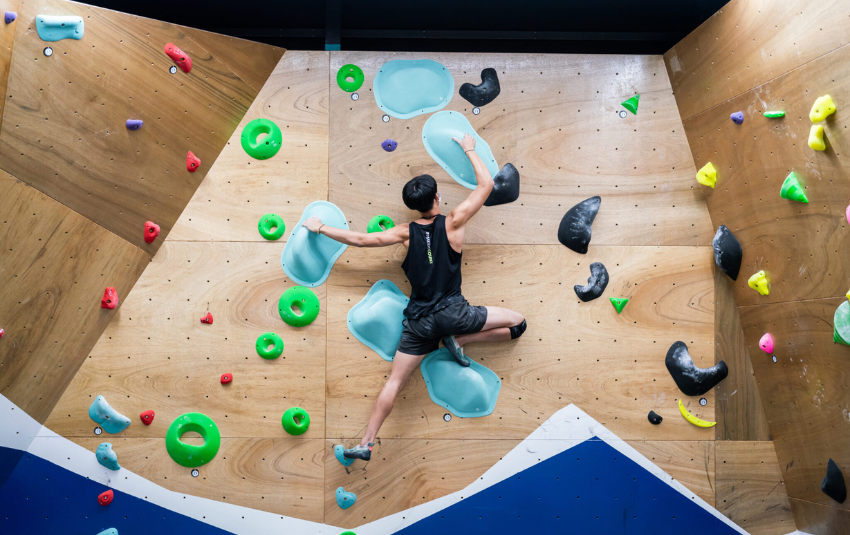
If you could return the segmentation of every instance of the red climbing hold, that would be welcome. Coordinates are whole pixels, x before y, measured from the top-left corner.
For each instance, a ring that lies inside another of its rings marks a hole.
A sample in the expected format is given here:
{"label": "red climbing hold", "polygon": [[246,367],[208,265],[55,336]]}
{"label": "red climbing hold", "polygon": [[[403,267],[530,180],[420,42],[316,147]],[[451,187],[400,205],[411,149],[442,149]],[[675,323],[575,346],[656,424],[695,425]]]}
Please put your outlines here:
{"label": "red climbing hold", "polygon": [[148,410],[140,413],[140,418],[143,424],[150,425],[154,419],[156,413],[152,410]]}
{"label": "red climbing hold", "polygon": [[112,287],[106,287],[103,297],[101,301],[101,308],[111,309],[115,309],[119,302],[117,291]]}
{"label": "red climbing hold", "polygon": [[188,55],[175,45],[172,43],[168,43],[164,49],[165,53],[179,66],[184,73],[189,73],[192,68],[192,60]]}
{"label": "red climbing hold", "polygon": [[147,221],[144,226],[144,241],[149,244],[150,244],[159,236],[160,232],[160,226],[150,221]]}
{"label": "red climbing hold", "polygon": [[199,167],[202,161],[191,152],[193,151],[188,151],[187,158],[187,170],[190,172],[195,172]]}
{"label": "red climbing hold", "polygon": [[110,489],[98,495],[98,503],[102,506],[108,505],[113,502],[114,493],[112,489]]}
{"label": "red climbing hold", "polygon": [[213,324],[213,317],[211,313],[207,313],[205,316],[200,319],[201,323],[208,324]]}
{"label": "red climbing hold", "polygon": [[230,373],[224,373],[226,374],[222,374],[220,381],[221,381],[221,384],[226,384],[230,383],[233,379],[233,375]]}
{"label": "red climbing hold", "polygon": [[0,338],[2,338],[5,333],[5,330],[1,328],[0,329]]}

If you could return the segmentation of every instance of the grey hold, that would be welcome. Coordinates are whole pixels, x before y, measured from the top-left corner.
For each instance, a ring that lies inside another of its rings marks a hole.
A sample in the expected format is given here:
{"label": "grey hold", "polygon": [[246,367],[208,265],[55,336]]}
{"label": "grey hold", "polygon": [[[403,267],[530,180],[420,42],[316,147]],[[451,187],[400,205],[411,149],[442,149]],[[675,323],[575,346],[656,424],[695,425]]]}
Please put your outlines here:
{"label": "grey hold", "polygon": [[500,86],[496,70],[492,68],[486,68],[481,73],[482,82],[478,85],[474,85],[470,83],[464,83],[461,87],[459,91],[460,96],[469,102],[474,106],[478,107],[483,106],[493,101],[500,93]]}
{"label": "grey hold", "polygon": [[494,183],[493,189],[484,203],[484,206],[494,206],[513,202],[518,199],[520,190],[520,175],[514,165],[510,163],[506,163],[493,179]]}
{"label": "grey hold", "polygon": [[843,503],[846,499],[847,494],[846,487],[843,475],[840,469],[831,457],[828,462],[827,473],[822,482],[821,490],[828,496],[839,503]]}
{"label": "grey hold", "polygon": [[693,361],[684,342],[678,340],[669,348],[665,360],[666,367],[682,393],[688,396],[699,396],[704,394],[728,376],[728,367],[723,360],[711,368],[698,368]]}
{"label": "grey hold", "polygon": [[575,285],[574,290],[577,296],[584,302],[589,302],[601,296],[606,288],[609,281],[609,275],[604,265],[599,262],[595,262],[590,265],[591,274],[585,286]]}
{"label": "grey hold", "polygon": [[601,197],[595,196],[579,203],[571,208],[561,220],[558,231],[558,241],[575,252],[586,255],[591,238],[592,224],[599,210],[601,203]]}
{"label": "grey hold", "polygon": [[712,241],[716,265],[728,276],[733,280],[737,280],[741,265],[743,252],[740,243],[726,226],[720,225]]}

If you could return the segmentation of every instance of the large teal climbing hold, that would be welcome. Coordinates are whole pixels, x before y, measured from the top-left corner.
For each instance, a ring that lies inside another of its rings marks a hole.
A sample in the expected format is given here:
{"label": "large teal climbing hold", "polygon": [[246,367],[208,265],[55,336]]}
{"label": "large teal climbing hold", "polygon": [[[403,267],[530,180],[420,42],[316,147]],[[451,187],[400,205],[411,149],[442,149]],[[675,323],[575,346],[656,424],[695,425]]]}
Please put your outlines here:
{"label": "large teal climbing hold", "polygon": [[400,119],[408,119],[419,115],[433,112],[444,108],[450,101],[454,92],[454,83],[452,75],[446,67],[434,60],[393,60],[384,64],[377,73],[373,82],[373,90],[377,106],[387,114]]}
{"label": "large teal climbing hold", "polygon": [[346,509],[352,506],[356,501],[356,496],[354,493],[345,491],[343,487],[338,487],[336,491],[336,500],[339,507],[343,509]]}
{"label": "large teal climbing hold", "polygon": [[621,103],[622,106],[632,113],[636,115],[638,108],[638,106],[640,95],[636,95]]}
{"label": "large teal climbing hold", "polygon": [[112,448],[112,444],[108,442],[100,444],[95,452],[97,461],[105,467],[111,470],[116,471],[121,468],[118,462],[117,455]]}
{"label": "large teal climbing hold", "polygon": [[84,32],[84,22],[81,16],[62,16],[38,15],[36,18],[36,27],[39,37],[44,41],[58,41],[64,39],[82,39]]}
{"label": "large teal climbing hold", "polygon": [[310,417],[305,409],[298,407],[292,407],[284,412],[281,422],[284,429],[289,435],[300,435],[304,433],[308,430],[310,423]]}
{"label": "large teal climbing hold", "polygon": [[499,171],[499,167],[488,145],[475,131],[464,115],[455,111],[444,111],[432,115],[423,126],[422,139],[428,153],[453,179],[466,188],[475,189],[477,184],[475,173],[467,155],[457,142],[452,138],[462,139],[467,132],[476,139],[475,152],[480,156],[490,173],[491,177],[495,177]]}
{"label": "large teal climbing hold", "polygon": [[264,118],[259,118],[251,121],[244,127],[241,136],[241,144],[246,153],[256,159],[264,160],[272,157],[280,150],[282,143],[282,134],[280,128],[273,122]]}
{"label": "large teal climbing hold", "polygon": [[119,535],[118,529],[114,528],[109,528],[97,534],[98,535]]}
{"label": "large teal climbing hold", "polygon": [[318,216],[326,226],[345,229],[349,228],[348,223],[340,209],[332,203],[325,201],[315,201],[306,207],[299,222],[295,225],[285,246],[281,258],[281,264],[285,272],[293,282],[302,286],[315,287],[323,284],[329,275],[335,261],[345,250],[347,246],[324,235],[311,232],[302,226],[304,221],[310,217]]}
{"label": "large teal climbing hold", "polygon": [[131,420],[119,413],[108,404],[103,396],[99,395],[95,399],[89,408],[89,415],[91,419],[100,425],[105,432],[112,434],[118,433],[130,426]]}
{"label": "large teal climbing hold", "polygon": [[296,327],[302,327],[308,325],[314,321],[319,314],[320,306],[319,300],[313,291],[308,288],[296,286],[285,291],[279,300],[279,313],[283,321],[289,325]]}
{"label": "large teal climbing hold", "polygon": [[433,402],[444,407],[457,416],[467,418],[486,416],[493,413],[501,386],[498,376],[488,368],[472,360],[470,367],[460,367],[444,347],[427,355],[420,366],[430,396]]}
{"label": "large teal climbing hold", "polygon": [[395,284],[388,280],[381,280],[375,283],[363,299],[349,310],[347,321],[349,330],[357,339],[377,353],[385,360],[392,361],[399,343],[403,329],[402,322],[404,318],[403,312],[410,299],[400,291]]}
{"label": "large teal climbing hold", "polygon": [[335,445],[334,450],[334,454],[336,459],[344,466],[350,466],[354,461],[354,459],[348,459],[344,457],[344,445]]}
{"label": "large teal climbing hold", "polygon": [[781,198],[795,201],[805,203],[809,202],[804,190],[800,183],[796,174],[793,170],[785,179],[781,187],[780,194]]}
{"label": "large teal climbing hold", "polygon": [[843,301],[834,314],[834,341],[846,345],[850,345],[850,301]]}
{"label": "large teal climbing hold", "polygon": [[[206,415],[199,413],[185,413],[174,420],[168,428],[165,439],[167,452],[176,463],[185,467],[197,467],[208,463],[214,458],[220,447],[221,438],[220,433],[214,421]],[[179,439],[187,432],[195,432],[201,435],[204,441],[203,445],[188,444]]]}

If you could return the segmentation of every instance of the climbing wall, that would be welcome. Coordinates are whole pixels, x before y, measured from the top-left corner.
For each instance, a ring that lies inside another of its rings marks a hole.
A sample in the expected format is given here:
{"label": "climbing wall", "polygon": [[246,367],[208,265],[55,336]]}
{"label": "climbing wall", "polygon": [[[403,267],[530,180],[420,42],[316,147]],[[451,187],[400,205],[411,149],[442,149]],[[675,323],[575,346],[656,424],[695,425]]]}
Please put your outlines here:
{"label": "climbing wall", "polygon": [[[845,2],[779,2],[735,0],[668,52],[665,60],[697,168],[710,160],[719,172],[715,190],[703,190],[714,227],[723,223],[734,232],[744,250],[741,274],[736,282],[722,278],[738,306],[743,346],[748,352],[796,524],[801,530],[815,534],[850,532],[850,505],[837,503],[819,490],[831,457],[846,475],[850,470],[850,429],[846,420],[850,397],[846,379],[850,373],[850,348],[833,342],[833,315],[850,285],[846,264],[850,227],[845,215],[850,195],[848,168],[841,155],[849,149],[845,114],[850,98],[848,31],[850,27],[850,6]],[[811,122],[808,115],[816,97],[830,93],[839,110],[824,123],[828,148],[823,152],[813,151],[807,143]],[[810,203],[802,204],[779,197],[781,183],[792,170],[799,176]],[[747,277],[764,268],[771,278],[770,295],[761,296],[747,286]],[[758,350],[758,340],[769,331],[777,341],[773,356]],[[787,112],[783,119],[766,119],[761,113],[772,109]],[[729,120],[730,113],[743,111],[745,119],[740,127]]]}

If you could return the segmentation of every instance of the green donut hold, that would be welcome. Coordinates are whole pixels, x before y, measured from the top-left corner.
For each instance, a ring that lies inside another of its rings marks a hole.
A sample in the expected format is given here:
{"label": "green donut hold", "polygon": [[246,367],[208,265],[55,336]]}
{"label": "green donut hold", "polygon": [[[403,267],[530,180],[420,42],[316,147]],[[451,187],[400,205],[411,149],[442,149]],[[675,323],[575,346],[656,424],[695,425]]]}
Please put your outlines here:
{"label": "green donut hold", "polygon": [[[267,119],[261,118],[250,121],[244,128],[241,135],[241,144],[246,153],[256,159],[264,160],[272,157],[280,150],[282,143],[282,134],[280,128],[273,122]],[[265,134],[259,141],[258,136]]]}
{"label": "green donut hold", "polygon": [[276,240],[283,236],[285,232],[285,224],[282,218],[275,214],[266,214],[261,217],[258,223],[258,230],[263,237],[268,240]]}
{"label": "green donut hold", "polygon": [[367,233],[380,232],[393,228],[395,225],[391,218],[385,215],[377,215],[370,220],[367,225]]}
{"label": "green donut hold", "polygon": [[284,412],[281,422],[284,429],[289,435],[300,435],[306,432],[310,423],[310,418],[308,413],[303,409],[299,407],[292,407]]}
{"label": "green donut hold", "polygon": [[[280,336],[271,332],[266,332],[259,336],[256,342],[256,350],[260,357],[271,360],[277,358],[282,354],[284,347],[284,343]],[[269,345],[274,344],[273,348],[269,349]]]}
{"label": "green donut hold", "polygon": [[[337,75],[337,83],[341,89],[347,92],[353,92],[358,90],[363,85],[365,77],[363,71],[358,66],[351,64],[346,64],[339,69]],[[346,79],[351,77],[352,81]]]}
{"label": "green donut hold", "polygon": [[294,286],[283,293],[279,300],[279,313],[283,321],[289,325],[296,327],[300,327],[308,325],[314,321],[319,314],[320,306],[319,300],[313,291],[308,288],[301,286]]}
{"label": "green donut hold", "polygon": [[[168,428],[165,439],[167,452],[174,461],[184,467],[196,467],[206,464],[214,458],[220,448],[221,435],[214,421],[206,415],[199,413],[185,413],[174,420]],[[181,436],[188,432],[198,432],[204,440],[204,444],[199,446],[185,443],[180,440]]]}

